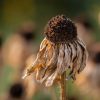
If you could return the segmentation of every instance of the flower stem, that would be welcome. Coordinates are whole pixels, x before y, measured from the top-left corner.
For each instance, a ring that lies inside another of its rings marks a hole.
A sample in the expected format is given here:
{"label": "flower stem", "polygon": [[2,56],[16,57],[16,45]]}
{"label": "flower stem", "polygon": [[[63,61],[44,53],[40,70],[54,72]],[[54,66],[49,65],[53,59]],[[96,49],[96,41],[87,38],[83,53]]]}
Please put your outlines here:
{"label": "flower stem", "polygon": [[60,86],[60,92],[61,90],[60,96],[61,100],[67,100],[66,91],[66,72],[65,72],[61,75]]}

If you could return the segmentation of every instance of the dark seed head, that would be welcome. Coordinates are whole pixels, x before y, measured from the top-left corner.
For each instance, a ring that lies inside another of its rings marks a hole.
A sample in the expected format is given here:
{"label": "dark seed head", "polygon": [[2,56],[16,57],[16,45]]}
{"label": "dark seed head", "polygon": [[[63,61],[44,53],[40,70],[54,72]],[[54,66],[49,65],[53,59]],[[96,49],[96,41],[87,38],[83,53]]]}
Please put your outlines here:
{"label": "dark seed head", "polygon": [[75,24],[68,18],[64,15],[60,15],[56,16],[50,19],[50,20],[46,26],[44,34],[45,32],[47,39],[48,39],[52,42],[56,43],[63,42],[71,41],[75,39],[76,39],[77,35],[77,30]]}

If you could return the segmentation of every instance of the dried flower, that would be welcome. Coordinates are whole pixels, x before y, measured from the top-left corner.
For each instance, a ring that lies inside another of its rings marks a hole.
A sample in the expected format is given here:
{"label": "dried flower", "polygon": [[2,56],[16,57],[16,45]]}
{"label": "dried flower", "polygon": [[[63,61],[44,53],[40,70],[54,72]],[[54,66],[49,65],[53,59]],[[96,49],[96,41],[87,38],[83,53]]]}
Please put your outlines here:
{"label": "dried flower", "polygon": [[83,70],[86,65],[87,53],[86,47],[82,40],[77,37],[77,30],[75,25],[70,19],[63,15],[59,15],[57,16],[52,18],[48,23],[45,29],[45,32],[46,36],[42,42],[40,46],[40,49],[37,55],[37,57],[33,64],[33,65],[26,69],[26,72],[24,76],[25,77],[33,73],[34,72],[36,72],[36,78],[39,82],[44,83],[45,83],[46,86],[51,86],[56,79],[60,77],[63,73],[67,71],[68,68],[70,71],[68,77],[75,79],[75,75]]}

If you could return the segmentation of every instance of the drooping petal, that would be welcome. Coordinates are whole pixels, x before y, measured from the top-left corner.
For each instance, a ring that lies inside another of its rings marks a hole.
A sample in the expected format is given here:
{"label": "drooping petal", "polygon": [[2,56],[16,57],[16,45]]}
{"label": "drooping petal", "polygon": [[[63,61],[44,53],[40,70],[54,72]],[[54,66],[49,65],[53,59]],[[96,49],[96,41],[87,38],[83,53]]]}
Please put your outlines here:
{"label": "drooping petal", "polygon": [[56,71],[50,76],[49,76],[45,84],[47,87],[51,86],[56,78],[58,74],[58,72]]}
{"label": "drooping petal", "polygon": [[88,55],[85,44],[84,44],[82,40],[78,40],[78,43],[82,51],[82,57],[81,66],[78,71],[79,74],[84,68],[85,68],[88,56]]}
{"label": "drooping petal", "polygon": [[[58,49],[57,44],[53,50],[53,54],[49,62],[47,63],[45,67],[40,70],[40,73],[41,73],[40,76],[41,76],[40,82],[43,83],[44,81],[48,81],[48,79],[51,76],[53,72],[54,73],[56,69],[57,57],[58,56],[58,51],[60,50]],[[50,51],[46,52],[47,54],[48,55],[49,52]],[[53,81],[53,80],[50,80]],[[48,56],[47,56],[48,57]],[[48,59],[48,58],[47,58]],[[42,73],[41,72],[42,72]]]}
{"label": "drooping petal", "polygon": [[57,71],[60,75],[61,74],[65,71],[63,71],[63,67],[66,67],[64,66],[63,65],[64,53],[64,45],[62,43],[59,48],[59,52],[57,64]]}
{"label": "drooping petal", "polygon": [[71,78],[75,79],[75,76],[78,71],[78,73],[83,70],[86,65],[86,62],[87,56],[85,44],[82,42],[83,41],[78,39],[72,43],[69,43],[69,47],[70,47],[72,51],[70,52],[72,52],[71,56],[73,56],[69,58],[72,58],[71,63],[73,65],[69,65],[71,66],[71,69],[69,70],[71,70],[69,74],[69,77],[73,77]]}
{"label": "drooping petal", "polygon": [[83,51],[79,44],[77,42],[77,56],[78,56],[76,69],[77,71],[81,68],[79,67],[82,67],[81,63],[83,59],[82,60],[83,56]]}
{"label": "drooping petal", "polygon": [[68,69],[68,68],[70,65],[71,60],[70,59],[70,52],[68,48],[67,44],[65,44],[65,51],[64,49],[65,54],[63,62],[63,66],[65,66],[64,69],[64,70]]}
{"label": "drooping petal", "polygon": [[40,50],[37,55],[37,57],[33,64],[27,68],[23,77],[21,78],[25,78],[35,71],[36,68],[40,68],[40,67],[44,66],[44,65],[46,61],[43,57],[43,55],[46,53],[44,53],[46,49],[46,46],[48,45],[44,45],[44,47],[40,49]]}

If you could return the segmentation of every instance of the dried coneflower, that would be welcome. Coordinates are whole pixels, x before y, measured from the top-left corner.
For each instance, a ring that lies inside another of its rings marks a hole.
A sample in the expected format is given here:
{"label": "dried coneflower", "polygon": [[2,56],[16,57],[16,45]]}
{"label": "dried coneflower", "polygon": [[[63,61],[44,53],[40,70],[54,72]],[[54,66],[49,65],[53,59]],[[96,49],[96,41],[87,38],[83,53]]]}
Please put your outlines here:
{"label": "dried coneflower", "polygon": [[50,20],[46,26],[44,32],[46,36],[42,42],[40,46],[40,49],[37,55],[37,57],[33,64],[33,65],[28,68],[27,68],[26,72],[24,76],[24,78],[29,75],[33,73],[34,72],[36,72],[36,78],[39,82],[44,83],[45,83],[46,86],[51,86],[54,82],[55,80],[59,78],[60,80],[62,92],[61,100],[66,100],[65,86],[66,78],[66,72],[68,68],[70,71],[68,78],[71,77],[69,78],[75,79],[75,75],[83,70],[86,65],[87,54],[86,47],[82,40],[77,37],[77,29],[74,23],[68,18],[64,15],[59,15],[50,19]]}

